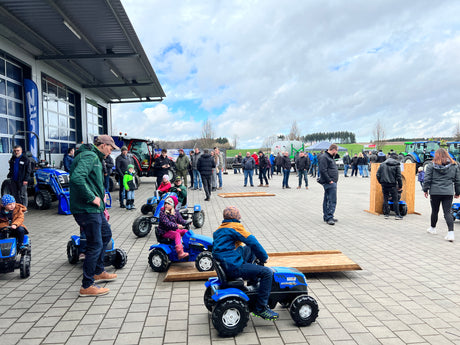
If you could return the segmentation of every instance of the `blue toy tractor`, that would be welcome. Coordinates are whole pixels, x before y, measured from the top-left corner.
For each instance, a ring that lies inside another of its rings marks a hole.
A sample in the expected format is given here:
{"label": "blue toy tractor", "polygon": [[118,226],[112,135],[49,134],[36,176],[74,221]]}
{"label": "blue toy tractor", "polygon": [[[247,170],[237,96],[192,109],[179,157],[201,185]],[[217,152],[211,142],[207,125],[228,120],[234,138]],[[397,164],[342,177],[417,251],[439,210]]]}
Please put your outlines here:
{"label": "blue toy tractor", "polygon": [[[109,242],[105,250],[104,262],[104,266],[112,266],[117,269],[123,268],[127,262],[127,255],[124,250],[119,248],[115,248],[113,237]],[[70,264],[74,264],[78,263],[79,259],[80,251],[80,246],[81,242],[85,241],[78,236],[74,234],[69,241],[67,245],[67,254],[68,260]]]}
{"label": "blue toy tractor", "polygon": [[[254,310],[258,292],[259,282],[246,283],[242,278],[232,281],[227,279],[226,275],[219,262],[214,260],[214,267],[218,277],[211,277],[205,284],[206,288],[204,296],[204,303],[206,307],[212,314],[211,318],[213,324],[219,335],[224,337],[235,336],[245,328],[249,319],[249,314]],[[288,308],[292,319],[297,326],[307,326],[316,320],[319,310],[318,304],[314,298],[308,295],[307,284],[306,279],[304,274],[294,268],[280,267],[270,267],[273,271],[273,277],[272,288],[268,304],[271,309],[274,309],[278,303],[283,307]]]}
{"label": "blue toy tractor", "polygon": [[[403,200],[401,200],[401,195],[402,191],[398,191],[399,197],[399,203],[398,201],[399,212],[401,216],[406,216],[408,211],[407,203]],[[389,207],[390,207],[390,211],[395,211],[395,206],[393,201],[391,197],[390,197],[388,201]]]}
{"label": "blue toy tractor", "polygon": [[[158,224],[160,212],[165,200],[168,196],[177,195],[174,193],[164,193],[161,198],[157,195],[148,199],[146,204],[142,205],[141,211],[143,214],[147,214],[153,211],[152,215],[141,216],[136,218],[132,226],[132,230],[135,235],[139,237],[144,237],[149,234],[153,225]],[[189,220],[190,217],[195,228],[200,228],[204,225],[205,217],[204,211],[201,209],[201,205],[195,203],[193,209],[186,206],[181,207],[179,211],[184,220]]]}
{"label": "blue toy tractor", "polygon": [[29,237],[25,234],[23,243],[24,247],[19,250],[17,240],[12,234],[12,228],[9,226],[0,229],[0,273],[8,273],[13,271],[18,268],[20,269],[20,278],[26,278],[30,276],[31,260],[31,243]]}
{"label": "blue toy tractor", "polygon": [[452,206],[451,213],[454,221],[456,220],[460,220],[460,203],[453,203]]}
{"label": "blue toy tractor", "polygon": [[172,262],[190,262],[195,261],[195,266],[198,271],[208,271],[213,270],[212,250],[213,240],[207,236],[196,234],[190,229],[183,235],[182,239],[184,251],[189,253],[189,256],[182,260],[179,260],[175,249],[175,245],[174,241],[163,237],[158,233],[158,226],[155,227],[155,232],[158,243],[150,247],[150,252],[148,260],[150,267],[156,272],[166,272]]}

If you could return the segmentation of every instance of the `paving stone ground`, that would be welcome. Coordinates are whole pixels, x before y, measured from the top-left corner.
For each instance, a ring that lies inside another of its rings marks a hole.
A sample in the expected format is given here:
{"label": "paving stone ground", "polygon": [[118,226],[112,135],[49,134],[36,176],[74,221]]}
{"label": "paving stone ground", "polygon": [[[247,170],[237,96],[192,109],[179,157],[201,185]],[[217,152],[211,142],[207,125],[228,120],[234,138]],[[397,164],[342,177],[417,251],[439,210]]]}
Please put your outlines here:
{"label": "paving stone ground", "polygon": [[307,275],[311,295],[317,299],[321,310],[316,323],[300,329],[294,325],[287,310],[277,307],[281,319],[273,323],[252,317],[243,333],[234,338],[219,338],[202,301],[204,290],[203,282],[163,282],[164,275],[153,272],[148,265],[148,249],[155,241],[154,233],[139,239],[131,231],[134,218],[140,215],[139,208],[153,192],[153,178],[145,178],[136,194],[138,210],[130,212],[116,207],[118,191],[114,192],[114,207],[111,211],[111,223],[116,246],[128,251],[128,264],[122,269],[107,269],[118,274],[118,281],[104,284],[111,289],[110,294],[96,298],[77,297],[81,281],[81,264],[72,265],[67,262],[66,245],[70,236],[79,232],[72,216],[57,215],[57,204],[47,211],[30,210],[26,216],[26,225],[30,228],[32,243],[32,273],[29,279],[20,279],[18,271],[0,275],[0,344],[10,345],[15,344],[120,344],[220,344],[367,344],[460,344],[460,232],[455,243],[445,242],[444,236],[447,229],[441,213],[437,235],[426,234],[429,223],[429,201],[423,197],[420,186],[416,186],[416,210],[422,215],[409,215],[400,222],[363,212],[369,205],[369,179],[341,176],[338,187],[337,225],[329,226],[322,221],[322,187],[310,178],[310,190],[296,190],[297,182],[294,172],[290,178],[291,190],[282,190],[282,175],[272,177],[269,188],[243,188],[242,175],[224,175],[224,192],[259,190],[274,192],[275,197],[223,199],[214,194],[210,202],[205,202],[203,192],[189,190],[189,204],[200,203],[206,212],[205,226],[195,231],[210,236],[218,226],[224,206],[235,205],[241,210],[243,225],[256,236],[268,252],[339,249],[362,267],[363,271],[315,274]]}

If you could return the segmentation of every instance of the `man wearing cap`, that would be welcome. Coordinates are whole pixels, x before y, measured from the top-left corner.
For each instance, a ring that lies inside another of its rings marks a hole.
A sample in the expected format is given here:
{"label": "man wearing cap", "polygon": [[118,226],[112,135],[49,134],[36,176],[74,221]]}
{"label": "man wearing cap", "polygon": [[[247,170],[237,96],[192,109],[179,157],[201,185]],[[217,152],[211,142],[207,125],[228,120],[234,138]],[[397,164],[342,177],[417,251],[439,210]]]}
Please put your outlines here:
{"label": "man wearing cap", "polygon": [[166,148],[161,150],[161,155],[155,159],[154,165],[154,169],[156,174],[157,180],[157,185],[158,187],[161,183],[164,175],[169,175],[169,170],[175,167],[175,163],[167,156],[167,152]]}
{"label": "man wearing cap", "polygon": [[198,160],[197,164],[197,168],[200,174],[205,192],[206,196],[205,201],[209,201],[211,194],[211,184],[212,170],[216,167],[214,159],[210,155],[208,150],[204,150],[204,152]]}
{"label": "man wearing cap", "polygon": [[27,157],[23,153],[22,147],[20,145],[16,145],[13,149],[13,154],[9,162],[9,172],[7,177],[11,179],[11,185],[12,193],[19,203],[27,207],[28,205],[28,196],[27,191],[28,179],[30,175],[31,171],[30,163]]}
{"label": "man wearing cap", "polygon": [[170,188],[169,192],[171,192],[176,193],[178,200],[178,208],[182,207],[181,206],[186,204],[187,200],[187,191],[186,187],[182,184],[182,180],[178,175],[174,181],[174,185]]}
{"label": "man wearing cap", "polygon": [[107,273],[104,268],[104,251],[112,236],[111,228],[104,216],[105,205],[104,200],[105,195],[102,160],[111,153],[112,149],[118,149],[111,136],[105,135],[100,135],[95,140],[94,144],[83,145],[78,149],[71,167],[70,186],[70,210],[79,226],[86,236],[86,256],[83,266],[83,274],[82,285],[80,289],[80,297],[106,295],[110,289],[99,287],[97,283],[116,280],[117,275]]}
{"label": "man wearing cap", "polygon": [[118,176],[119,190],[119,202],[121,208],[125,208],[124,199],[126,199],[126,193],[125,189],[123,185],[123,177],[125,173],[128,169],[128,165],[134,164],[134,160],[128,153],[128,148],[125,146],[121,146],[121,154],[117,157],[115,162],[116,170]]}
{"label": "man wearing cap", "polygon": [[177,159],[176,160],[176,168],[177,176],[182,178],[184,182],[184,185],[187,186],[187,181],[188,167],[190,163],[190,162],[189,158],[185,154],[183,149],[179,149],[179,155]]}

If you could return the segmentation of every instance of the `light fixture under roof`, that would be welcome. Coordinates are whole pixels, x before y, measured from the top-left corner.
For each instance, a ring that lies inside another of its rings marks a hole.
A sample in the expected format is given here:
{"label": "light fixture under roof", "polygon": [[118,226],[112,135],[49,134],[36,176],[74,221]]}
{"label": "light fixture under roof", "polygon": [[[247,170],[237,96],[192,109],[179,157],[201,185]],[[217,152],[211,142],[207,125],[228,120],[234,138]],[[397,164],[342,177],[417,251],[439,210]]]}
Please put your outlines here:
{"label": "light fixture under roof", "polygon": [[63,22],[63,23],[77,38],[81,40],[81,36],[78,33],[72,26],[73,25],[69,24],[65,19]]}
{"label": "light fixture under roof", "polygon": [[119,78],[118,74],[111,68],[110,67],[110,72],[117,78]]}

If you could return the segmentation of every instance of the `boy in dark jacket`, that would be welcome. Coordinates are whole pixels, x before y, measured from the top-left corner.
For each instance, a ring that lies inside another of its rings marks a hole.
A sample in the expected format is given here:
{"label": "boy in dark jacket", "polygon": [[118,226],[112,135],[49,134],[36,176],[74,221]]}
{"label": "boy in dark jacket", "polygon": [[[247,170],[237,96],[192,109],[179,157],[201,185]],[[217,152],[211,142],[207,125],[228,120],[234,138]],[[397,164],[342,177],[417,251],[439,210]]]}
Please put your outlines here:
{"label": "boy in dark jacket", "polygon": [[224,219],[221,225],[213,234],[213,257],[220,262],[227,276],[231,279],[242,278],[245,280],[256,281],[260,278],[256,307],[253,314],[268,320],[276,320],[279,316],[276,312],[272,311],[267,305],[271,289],[273,277],[273,273],[271,269],[267,267],[258,265],[253,263],[256,258],[264,263],[268,260],[268,256],[265,250],[257,240],[254,235],[248,232],[240,222],[241,216],[239,211],[235,206],[230,206],[224,209],[223,214]]}
{"label": "boy in dark jacket", "polygon": [[400,167],[400,162],[392,158],[390,158],[381,163],[377,171],[376,176],[379,183],[381,184],[384,201],[383,202],[383,211],[385,219],[389,219],[389,214],[390,208],[388,202],[390,196],[394,204],[394,210],[396,214],[395,220],[399,220],[404,218],[399,214],[399,206],[398,208],[399,199],[398,190],[402,190],[402,181]]}
{"label": "boy in dark jacket", "polygon": [[18,247],[21,251],[25,246],[23,245],[24,239],[24,235],[29,233],[23,223],[24,221],[24,213],[27,209],[26,207],[18,203],[16,203],[15,199],[12,195],[6,194],[1,198],[0,219],[0,229],[9,226],[13,229],[13,233],[17,240]]}

